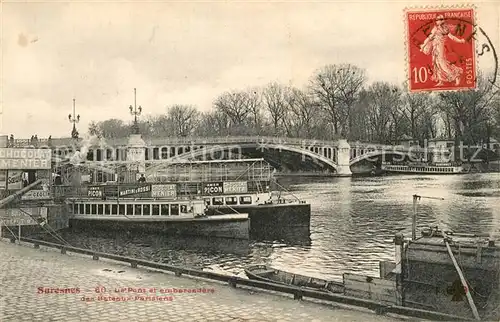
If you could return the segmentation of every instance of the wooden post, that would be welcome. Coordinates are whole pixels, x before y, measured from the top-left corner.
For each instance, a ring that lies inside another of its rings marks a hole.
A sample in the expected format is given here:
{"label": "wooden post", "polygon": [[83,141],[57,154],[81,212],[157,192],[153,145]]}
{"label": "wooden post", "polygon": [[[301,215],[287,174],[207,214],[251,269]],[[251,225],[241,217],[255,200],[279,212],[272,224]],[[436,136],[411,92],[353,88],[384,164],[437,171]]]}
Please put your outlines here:
{"label": "wooden post", "polygon": [[416,230],[417,212],[417,203],[420,198],[421,197],[417,195],[413,195],[413,205],[412,224],[412,240],[416,240]]}
{"label": "wooden post", "polygon": [[404,260],[403,256],[404,244],[404,237],[402,233],[397,233],[394,238],[395,248],[395,256],[396,266],[393,272],[396,274],[396,291],[399,295],[397,299],[397,305],[404,305],[404,298],[403,289],[404,291],[403,282],[403,268]]}
{"label": "wooden post", "polygon": [[19,243],[20,245],[21,241],[21,226],[22,225],[18,224],[18,233],[19,239],[18,237]]}
{"label": "wooden post", "polygon": [[458,265],[452,251],[450,246],[447,240],[447,236],[443,233],[445,236],[445,242],[448,252],[457,272],[464,288],[465,293],[470,306],[474,316],[476,320],[480,321],[481,320],[478,312],[467,285],[466,281],[463,275],[462,271]]}

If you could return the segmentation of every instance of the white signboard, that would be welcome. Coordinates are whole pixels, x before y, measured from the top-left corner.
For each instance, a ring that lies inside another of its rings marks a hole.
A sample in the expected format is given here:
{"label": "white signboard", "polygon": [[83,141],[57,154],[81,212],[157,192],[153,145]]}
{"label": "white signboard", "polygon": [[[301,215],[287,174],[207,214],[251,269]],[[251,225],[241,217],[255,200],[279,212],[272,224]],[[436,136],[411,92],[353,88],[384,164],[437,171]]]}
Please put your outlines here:
{"label": "white signboard", "polygon": [[25,170],[32,169],[50,169],[51,165],[52,151],[49,149],[30,149],[8,148],[0,148],[0,169],[21,169]]}
{"label": "white signboard", "polygon": [[23,200],[40,200],[51,199],[51,196],[49,191],[43,190],[31,190],[29,191],[20,198]]}
{"label": "white signboard", "polygon": [[247,193],[248,191],[248,186],[246,181],[236,181],[234,182],[223,182],[223,190],[225,194],[238,193]]}
{"label": "white signboard", "polygon": [[1,209],[0,214],[0,220],[3,226],[33,225],[38,225],[36,219],[39,218],[47,219],[47,207],[35,207],[33,208],[21,208],[22,210],[16,208],[8,209]]}
{"label": "white signboard", "polygon": [[7,188],[7,170],[0,170],[0,190],[3,190]]}
{"label": "white signboard", "polygon": [[157,185],[152,185],[151,192],[151,197],[156,198],[175,198],[176,196],[176,185],[174,184],[159,184]]}

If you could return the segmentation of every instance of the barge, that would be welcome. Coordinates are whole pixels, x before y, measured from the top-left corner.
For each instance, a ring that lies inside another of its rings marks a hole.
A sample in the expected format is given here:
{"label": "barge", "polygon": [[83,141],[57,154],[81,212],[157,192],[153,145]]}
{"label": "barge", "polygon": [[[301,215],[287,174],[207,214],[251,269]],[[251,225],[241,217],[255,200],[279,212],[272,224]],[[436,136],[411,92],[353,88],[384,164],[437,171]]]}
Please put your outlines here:
{"label": "barge", "polygon": [[431,227],[421,230],[421,237],[416,235],[416,216],[417,202],[421,199],[441,199],[414,195],[413,200],[412,237],[407,239],[401,232],[396,234],[394,239],[395,251],[395,261],[379,261],[379,276],[368,276],[360,274],[344,273],[342,281],[330,281],[284,271],[265,265],[252,265],[245,269],[247,276],[252,279],[298,287],[305,291],[316,289],[323,293],[334,294],[336,299],[344,303],[361,303],[357,299],[362,299],[366,305],[377,308],[380,313],[386,311],[410,313],[418,317],[432,317],[447,320],[475,320],[500,321],[500,248],[492,236],[441,230],[436,227]]}
{"label": "barge", "polygon": [[[115,165],[114,169],[104,168],[102,164],[97,167],[91,164],[66,165],[59,168],[60,184],[53,186],[73,208],[73,215],[70,219],[70,226],[89,226],[85,222],[92,220],[92,227],[103,226],[95,220],[104,220],[104,215],[112,216],[105,220],[109,225],[109,220],[118,221],[116,216],[128,216],[139,212],[141,216],[151,216],[158,219],[158,211],[165,202],[178,205],[175,209],[179,208],[181,203],[194,202],[203,204],[203,215],[207,218],[229,221],[238,218],[238,214],[246,214],[249,221],[249,234],[252,238],[277,239],[289,237],[291,232],[298,236],[310,235],[310,204],[297,199],[285,199],[281,192],[274,190],[270,165],[262,159],[246,159],[244,160],[172,162],[165,164],[150,165],[144,172],[130,171],[130,166],[112,162],[107,165]],[[115,223],[112,227],[122,227],[131,223],[129,219],[119,224]],[[177,214],[168,218],[178,218]],[[170,220],[170,226],[175,221]]]}

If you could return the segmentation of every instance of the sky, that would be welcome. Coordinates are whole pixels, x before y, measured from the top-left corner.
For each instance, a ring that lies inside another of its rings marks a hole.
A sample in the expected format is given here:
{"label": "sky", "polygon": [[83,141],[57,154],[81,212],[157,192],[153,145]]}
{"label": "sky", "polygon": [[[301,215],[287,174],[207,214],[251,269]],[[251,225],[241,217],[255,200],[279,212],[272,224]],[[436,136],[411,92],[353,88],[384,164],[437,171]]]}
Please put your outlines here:
{"label": "sky", "polygon": [[[2,23],[1,114],[0,132],[24,139],[36,134],[40,137],[69,137],[72,125],[68,119],[75,97],[76,111],[82,117],[78,127],[81,133],[86,132],[90,121],[100,121],[110,118],[118,118],[128,122],[132,119],[128,106],[134,103],[134,88],[137,88],[137,104],[143,107],[143,115],[164,113],[167,107],[176,104],[193,104],[203,111],[209,111],[216,97],[225,91],[263,85],[275,81],[300,87],[305,86],[315,70],[327,64],[350,63],[366,69],[369,82],[384,81],[402,84],[406,77],[404,9],[424,2],[334,2],[152,2],[5,2],[1,4]],[[476,2],[478,22],[492,40],[496,47],[500,48],[500,2]],[[485,58],[477,63],[482,68],[491,70],[492,59]],[[451,5],[450,1],[431,1],[428,5]]]}

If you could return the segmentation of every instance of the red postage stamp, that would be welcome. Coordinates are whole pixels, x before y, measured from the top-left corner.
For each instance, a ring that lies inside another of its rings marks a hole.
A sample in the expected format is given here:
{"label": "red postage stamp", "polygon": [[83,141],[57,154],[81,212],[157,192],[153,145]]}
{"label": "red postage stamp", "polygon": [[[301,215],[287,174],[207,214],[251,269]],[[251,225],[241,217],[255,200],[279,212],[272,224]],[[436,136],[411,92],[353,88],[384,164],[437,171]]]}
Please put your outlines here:
{"label": "red postage stamp", "polygon": [[452,9],[418,10],[406,10],[405,17],[407,26],[408,62],[408,82],[410,91],[457,90],[476,88],[475,33],[475,13],[473,8],[454,8]]}

